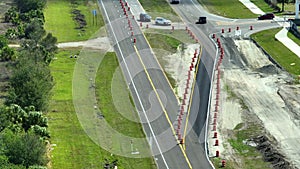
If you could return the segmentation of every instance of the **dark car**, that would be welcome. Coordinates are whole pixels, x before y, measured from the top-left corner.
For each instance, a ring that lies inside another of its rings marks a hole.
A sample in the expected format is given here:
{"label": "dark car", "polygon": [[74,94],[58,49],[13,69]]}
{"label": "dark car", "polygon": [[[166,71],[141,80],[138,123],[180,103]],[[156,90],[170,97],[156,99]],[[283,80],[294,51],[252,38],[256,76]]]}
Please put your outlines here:
{"label": "dark car", "polygon": [[207,23],[206,18],[207,17],[199,17],[199,20],[195,23],[198,24],[203,24]]}
{"label": "dark car", "polygon": [[170,0],[170,3],[173,4],[179,4],[180,2],[180,0]]}
{"label": "dark car", "polygon": [[258,20],[263,20],[272,19],[276,16],[272,13],[267,13],[258,17]]}
{"label": "dark car", "polygon": [[151,20],[151,16],[145,13],[140,13],[140,21],[143,22],[150,22]]}

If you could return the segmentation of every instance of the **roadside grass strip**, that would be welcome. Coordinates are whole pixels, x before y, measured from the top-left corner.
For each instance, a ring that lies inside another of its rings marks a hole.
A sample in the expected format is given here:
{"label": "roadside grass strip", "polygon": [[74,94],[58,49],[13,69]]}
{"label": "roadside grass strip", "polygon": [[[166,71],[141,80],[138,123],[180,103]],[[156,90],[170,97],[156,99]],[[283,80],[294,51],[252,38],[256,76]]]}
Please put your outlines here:
{"label": "roadside grass strip", "polygon": [[229,18],[239,19],[248,18],[257,18],[258,15],[254,14],[238,0],[222,0],[224,1],[216,0],[198,0],[198,2],[204,6],[210,12],[217,15],[223,16]]}

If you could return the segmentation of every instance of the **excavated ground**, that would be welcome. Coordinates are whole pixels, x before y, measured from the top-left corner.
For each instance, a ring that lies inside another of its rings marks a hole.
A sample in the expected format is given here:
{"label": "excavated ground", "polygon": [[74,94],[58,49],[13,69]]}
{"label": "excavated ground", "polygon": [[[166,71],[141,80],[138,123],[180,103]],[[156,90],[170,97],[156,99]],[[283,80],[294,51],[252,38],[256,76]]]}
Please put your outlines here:
{"label": "excavated ground", "polygon": [[[293,78],[283,70],[274,65],[262,51],[253,43],[249,40],[234,40],[230,38],[222,38],[225,51],[225,58],[222,67],[222,73],[223,99],[221,104],[222,110],[219,128],[224,143],[233,135],[227,131],[233,131],[234,127],[227,124],[237,124],[242,123],[246,124],[253,121],[259,123],[263,128],[263,132],[259,135],[245,140],[245,144],[252,143],[251,145],[257,148],[262,154],[263,159],[271,163],[273,168],[300,168],[299,150],[300,138],[300,84],[293,84]],[[229,157],[235,153],[226,144],[226,148],[221,151]],[[233,95],[238,98],[234,101],[223,95]],[[234,160],[238,163],[237,159]]]}

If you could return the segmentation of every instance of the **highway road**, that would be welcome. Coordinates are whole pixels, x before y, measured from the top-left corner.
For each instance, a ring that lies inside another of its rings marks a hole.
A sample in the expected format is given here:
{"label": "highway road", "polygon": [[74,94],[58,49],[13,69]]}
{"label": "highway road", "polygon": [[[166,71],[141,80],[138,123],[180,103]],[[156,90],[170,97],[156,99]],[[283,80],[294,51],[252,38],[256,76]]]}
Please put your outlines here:
{"label": "highway road", "polygon": [[[186,25],[196,36],[200,41],[203,50],[202,51],[200,63],[198,67],[197,81],[192,98],[189,120],[189,124],[184,146],[178,145],[175,134],[175,123],[179,109],[179,102],[174,93],[165,75],[137,23],[128,12],[128,19],[124,14],[119,0],[99,0],[99,6],[104,17],[108,33],[118,57],[119,63],[134,100],[136,106],[146,135],[151,149],[157,164],[158,168],[181,168],[179,169],[192,168],[207,169],[212,168],[205,151],[207,151],[206,146],[206,135],[207,127],[208,109],[214,63],[217,53],[215,45],[208,36],[213,33],[220,33],[221,29],[225,29],[238,27],[243,30],[247,30],[250,24],[254,26],[255,30],[267,29],[271,27],[278,27],[278,24],[267,21],[259,22],[255,19],[240,20],[234,19],[229,19],[207,13],[195,0],[181,0],[181,4],[171,6],[179,14]],[[198,20],[199,16],[206,16],[209,22],[204,25],[197,25],[194,23]],[[223,36],[232,36],[228,32]],[[250,31],[243,31],[242,34],[246,34]]]}
{"label": "highway road", "polygon": [[[197,168],[202,165],[198,160],[203,154],[199,146],[195,146],[193,151],[187,155],[180,144],[179,146],[175,135],[175,123],[179,109],[179,103],[168,81],[156,59],[150,47],[142,33],[136,21],[130,19],[130,17],[126,18],[118,0],[103,0],[98,3],[104,17],[109,35],[118,57],[119,63],[129,87],[140,116],[141,121],[152,151],[155,157],[158,168],[178,168],[182,169],[189,168]],[[129,19],[131,22],[132,29],[131,31],[128,22]],[[137,43],[132,43],[134,38]]]}

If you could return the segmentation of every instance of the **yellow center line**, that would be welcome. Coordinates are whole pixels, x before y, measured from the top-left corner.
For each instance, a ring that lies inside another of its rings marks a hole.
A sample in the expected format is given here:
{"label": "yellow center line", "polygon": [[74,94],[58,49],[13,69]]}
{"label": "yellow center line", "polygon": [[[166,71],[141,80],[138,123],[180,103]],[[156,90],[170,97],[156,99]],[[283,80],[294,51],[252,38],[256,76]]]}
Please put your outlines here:
{"label": "yellow center line", "polygon": [[192,101],[193,96],[194,88],[196,81],[196,77],[198,72],[198,68],[202,54],[202,46],[200,46],[199,57],[197,61],[197,67],[196,65],[195,69],[193,84],[191,90],[190,98],[189,102],[189,106],[187,112],[186,121],[184,129],[183,140],[183,144],[184,150],[186,150],[185,141],[185,140],[188,124],[190,112]]}
{"label": "yellow center line", "polygon": [[[175,130],[171,121],[168,115],[160,98],[151,78],[143,61],[142,60],[141,56],[136,46],[134,44],[134,48],[144,69],[147,77],[157,97],[161,107],[162,107],[162,109],[169,124],[172,130],[173,135],[175,136],[176,134]],[[191,163],[190,162],[182,146],[177,139],[176,139],[179,146],[185,158],[186,162],[187,162],[190,169],[192,169]]]}

